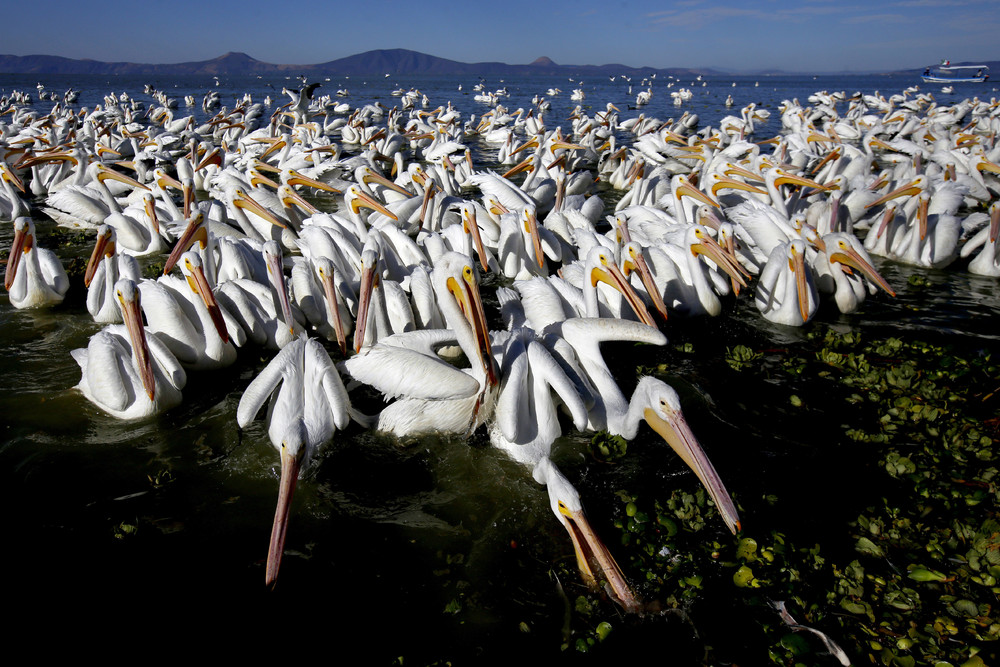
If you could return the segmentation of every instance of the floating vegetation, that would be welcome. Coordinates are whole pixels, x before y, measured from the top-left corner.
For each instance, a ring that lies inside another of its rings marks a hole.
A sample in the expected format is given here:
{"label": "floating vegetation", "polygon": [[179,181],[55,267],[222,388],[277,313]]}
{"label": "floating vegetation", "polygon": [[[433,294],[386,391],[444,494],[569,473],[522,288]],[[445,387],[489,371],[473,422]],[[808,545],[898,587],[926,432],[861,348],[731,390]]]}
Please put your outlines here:
{"label": "floating vegetation", "polygon": [[[734,538],[720,530],[716,511],[704,490],[673,489],[653,498],[619,490],[620,505],[615,519],[620,545],[612,549],[652,613],[679,612],[689,619],[703,645],[706,663],[842,664],[918,665],[983,665],[982,653],[993,653],[1000,634],[1000,618],[994,615],[1000,592],[1000,526],[995,445],[1000,427],[996,412],[1000,367],[985,350],[964,354],[948,345],[819,330],[794,349],[762,351],[739,345],[726,350],[725,361],[736,378],[765,378],[787,388],[791,410],[806,410],[820,399],[827,423],[834,419],[856,463],[857,480],[843,480],[846,494],[854,484],[871,485],[873,501],[844,526],[830,525],[819,543],[799,540],[800,526],[780,524],[781,488],[742,510],[745,530]],[[565,647],[589,652],[609,634],[599,632],[601,622],[614,623],[605,606],[576,602],[574,637]],[[729,599],[738,611],[706,609],[709,600]],[[800,378],[822,379],[820,390],[803,391]],[[767,656],[751,654],[767,645]]]}

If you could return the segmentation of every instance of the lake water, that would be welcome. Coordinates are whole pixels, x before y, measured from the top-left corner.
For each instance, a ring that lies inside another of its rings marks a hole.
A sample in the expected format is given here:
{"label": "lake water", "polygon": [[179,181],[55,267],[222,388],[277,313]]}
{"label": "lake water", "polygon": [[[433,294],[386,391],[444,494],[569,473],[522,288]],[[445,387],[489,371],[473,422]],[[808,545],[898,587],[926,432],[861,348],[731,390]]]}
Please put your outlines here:
{"label": "lake water", "polygon": [[[103,414],[73,389],[81,374],[69,351],[85,345],[97,328],[85,310],[83,285],[74,283],[64,305],[41,312],[17,311],[0,294],[0,485],[7,531],[1,563],[12,584],[13,599],[45,605],[62,599],[83,607],[96,600],[121,601],[140,615],[181,600],[223,607],[248,598],[264,617],[253,621],[262,630],[287,624],[281,632],[335,643],[338,654],[360,645],[374,664],[424,664],[446,659],[476,665],[527,652],[568,661],[579,656],[559,649],[565,609],[551,565],[572,560],[571,546],[550,513],[546,494],[523,470],[489,447],[487,439],[426,438],[408,447],[353,426],[323,451],[297,488],[279,586],[271,595],[263,592],[266,545],[276,497],[278,460],[260,420],[241,433],[234,416],[242,391],[271,355],[245,347],[233,368],[208,374],[191,373],[182,405],[153,420],[125,424]],[[671,321],[666,328],[670,346],[618,355],[624,389],[635,364],[666,364],[693,428],[743,509],[744,529],[787,521],[788,533],[820,534],[828,527],[832,541],[854,509],[878,489],[857,489],[840,505],[842,485],[871,474],[845,460],[837,428],[804,432],[802,420],[761,392],[759,379],[741,380],[721,371],[724,349],[738,343],[774,348],[795,347],[810,330],[828,325],[875,334],[957,341],[968,349],[1000,353],[1000,291],[995,280],[971,276],[961,266],[937,272],[878,261],[877,268],[899,294],[894,300],[879,294],[851,317],[824,308],[810,326],[794,330],[769,324],[756,313],[750,294],[726,300],[723,316],[709,321]],[[654,81],[654,101],[640,112],[663,119],[696,112],[704,128],[732,111],[723,104],[731,93],[736,107],[755,102],[774,114],[756,138],[772,137],[780,127],[778,103],[819,90],[892,94],[918,82],[915,77],[728,77],[679,80],[695,97],[680,108],[672,106],[663,76]],[[579,489],[598,534],[614,535],[613,521],[622,514],[617,489],[652,494],[677,484],[695,491],[699,483],[676,457],[660,449],[645,426],[622,465],[597,464],[587,453],[588,436],[572,434],[558,443],[557,462]],[[293,80],[191,78],[0,76],[0,91],[80,89],[79,106],[95,106],[106,93],[127,91],[140,99],[146,82],[180,100],[177,114],[185,114],[182,96],[217,90],[228,107],[245,92],[283,104],[282,85],[298,86]],[[571,89],[583,87],[590,113],[613,101],[624,119],[640,113],[622,80],[572,82],[559,77],[486,80],[487,90],[507,86],[509,108],[530,107],[532,97],[559,86],[546,125],[570,127]],[[395,77],[322,81],[321,94],[348,87],[352,107],[375,100],[392,107],[394,88],[419,88],[435,106],[452,101],[466,117],[488,109],[472,100],[475,79]],[[701,640],[669,616],[617,621],[637,647],[696,657]],[[65,262],[88,255],[92,240],[72,237],[55,249]],[[768,493],[782,494],[786,507],[801,507],[777,519],[760,500]],[[994,96],[993,87],[969,85],[940,100]],[[704,600],[703,606],[720,609],[720,622],[737,626],[751,621],[725,615],[726,600]],[[731,540],[720,521],[705,531],[706,539]],[[0,229],[4,257],[13,236],[10,224]],[[39,222],[39,243],[45,247],[53,226]],[[674,344],[694,343],[695,354],[678,354]],[[748,648],[743,664],[767,662]],[[580,582],[560,581],[571,600]],[[851,415],[830,415],[826,426],[838,424]],[[234,604],[229,618],[242,616],[245,608]],[[475,156],[481,165],[490,161],[484,149]],[[913,275],[926,279],[926,285],[910,285]]]}

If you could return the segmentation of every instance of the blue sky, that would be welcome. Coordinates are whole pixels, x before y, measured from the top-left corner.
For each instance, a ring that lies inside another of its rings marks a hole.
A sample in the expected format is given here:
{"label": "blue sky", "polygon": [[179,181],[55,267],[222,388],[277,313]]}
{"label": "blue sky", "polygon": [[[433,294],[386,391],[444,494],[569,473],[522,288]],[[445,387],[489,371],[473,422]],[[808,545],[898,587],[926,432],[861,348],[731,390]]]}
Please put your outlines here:
{"label": "blue sky", "polygon": [[346,3],[327,0],[265,1],[172,0],[167,3],[50,0],[42,3],[8,3],[0,52],[15,55],[45,54],[110,61],[161,63],[206,60],[232,50],[272,63],[313,64],[380,48],[405,48],[464,62],[497,61],[520,65],[546,55],[561,64],[620,64],[659,67],[718,67],[737,70],[769,68],[808,72],[915,68],[947,58],[954,60],[1000,60],[1000,0],[899,0],[856,2],[852,0],[683,0],[652,2],[644,0],[581,0],[551,3],[517,0],[489,3],[408,2],[388,0]]}

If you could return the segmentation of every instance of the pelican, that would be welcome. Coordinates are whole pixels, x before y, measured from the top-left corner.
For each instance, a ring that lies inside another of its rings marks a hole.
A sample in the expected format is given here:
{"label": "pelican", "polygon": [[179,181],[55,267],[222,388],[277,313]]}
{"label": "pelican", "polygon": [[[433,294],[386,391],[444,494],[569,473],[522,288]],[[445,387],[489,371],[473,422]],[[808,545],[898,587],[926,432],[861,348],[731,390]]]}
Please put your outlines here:
{"label": "pelican", "polygon": [[180,259],[184,280],[172,275],[162,276],[155,281],[145,280],[138,284],[143,296],[143,306],[148,328],[162,340],[184,366],[190,369],[216,369],[228,366],[235,362],[236,352],[234,345],[241,346],[246,342],[246,333],[229,312],[221,308],[207,280],[200,256],[195,251],[186,251]]}
{"label": "pelican", "polygon": [[676,391],[659,379],[647,376],[640,380],[630,400],[626,399],[603,358],[599,346],[604,341],[630,341],[664,345],[667,338],[655,328],[641,323],[605,318],[573,318],[547,328],[547,333],[562,335],[573,349],[581,371],[591,384],[594,403],[589,412],[588,429],[605,430],[630,440],[636,438],[641,420],[646,421],[657,434],[664,439],[695,473],[715,503],[725,524],[735,534],[740,528],[740,520],[734,504],[721,479],[688,425],[684,417]]}
{"label": "pelican", "polygon": [[15,307],[21,309],[35,308],[55,305],[62,302],[69,287],[68,277],[58,257],[51,251],[37,246],[35,242],[35,225],[30,217],[18,217],[14,223],[14,234],[5,274],[5,287],[9,294],[10,303]]}
{"label": "pelican", "polygon": [[119,279],[126,278],[138,283],[142,280],[140,267],[135,257],[117,252],[116,237],[115,230],[107,225],[101,225],[98,230],[98,236],[85,272],[84,283],[87,288],[87,308],[96,322],[104,324],[122,323],[121,311],[116,300],[116,286]]}
{"label": "pelican", "polygon": [[[496,368],[472,259],[450,251],[439,259],[432,273],[432,282],[438,303],[451,329],[412,331],[389,336],[344,362],[344,368],[352,377],[381,391],[388,398],[401,397],[381,411],[376,429],[401,437],[436,432],[467,434],[486,421],[491,414],[498,383]],[[457,342],[472,365],[466,372],[442,360],[435,350]]]}
{"label": "pelican", "polygon": [[29,212],[31,206],[14,190],[15,186],[21,193],[25,192],[24,183],[11,169],[4,160],[0,160],[0,185],[4,189],[0,196],[0,221],[14,220]]}
{"label": "pelican", "polygon": [[972,273],[985,276],[1000,277],[1000,235],[1000,202],[994,202],[989,208],[989,223],[970,238],[962,248],[961,257],[970,257],[977,249],[981,249],[969,263],[968,270]]}
{"label": "pelican", "polygon": [[262,252],[267,267],[268,285],[247,278],[228,280],[218,287],[217,296],[221,304],[232,314],[254,343],[276,349],[283,347],[304,331],[300,316],[293,311],[283,270],[282,253],[278,243],[272,240],[263,243]]}
{"label": "pelican", "polygon": [[283,348],[245,390],[237,409],[237,424],[243,429],[254,420],[264,403],[270,399],[268,414],[268,437],[280,454],[281,468],[278,499],[271,535],[266,568],[266,584],[270,589],[276,582],[283,552],[292,498],[300,471],[306,467],[318,448],[329,442],[337,429],[345,429],[351,418],[350,401],[340,376],[325,350],[319,342],[302,334]]}
{"label": "pelican", "polygon": [[71,354],[81,368],[82,376],[77,387],[87,399],[109,414],[119,419],[141,419],[157,414],[179,404],[182,398],[181,391],[187,381],[185,371],[164,343],[154,336],[148,336],[143,326],[140,305],[140,293],[134,281],[122,278],[115,284],[115,294],[125,324],[108,326],[92,336],[87,348],[73,350]]}
{"label": "pelican", "polygon": [[801,326],[810,320],[815,314],[818,307],[818,293],[812,273],[805,264],[806,244],[800,238],[777,245],[773,250],[760,276],[755,296],[756,307],[768,321],[791,326]]}
{"label": "pelican", "polygon": [[842,313],[855,312],[868,293],[874,294],[877,285],[891,296],[895,296],[895,292],[872,265],[869,257],[860,241],[852,234],[837,232],[824,235],[822,239],[822,247],[813,261],[813,267],[816,272],[816,284],[820,292],[833,294],[838,308]]}
{"label": "pelican", "polygon": [[550,459],[552,443],[561,433],[556,404],[552,395],[553,390],[572,415],[574,424],[581,431],[587,426],[586,402],[575,384],[532,330],[525,327],[514,331],[507,341],[503,351],[502,384],[497,400],[495,418],[490,427],[491,443],[531,470],[534,480],[546,486],[552,512],[567,531],[574,546],[578,566],[585,581],[593,588],[599,588],[598,578],[607,582],[610,595],[628,611],[638,611],[641,606],[607,547],[599,539],[587,520],[577,491]]}

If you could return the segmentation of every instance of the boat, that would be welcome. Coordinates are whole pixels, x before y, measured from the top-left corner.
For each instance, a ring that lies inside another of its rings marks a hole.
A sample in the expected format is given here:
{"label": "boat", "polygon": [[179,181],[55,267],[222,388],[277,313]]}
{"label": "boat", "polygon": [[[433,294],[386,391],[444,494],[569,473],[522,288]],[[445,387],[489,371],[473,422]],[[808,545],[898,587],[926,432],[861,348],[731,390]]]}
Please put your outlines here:
{"label": "boat", "polygon": [[949,60],[945,60],[939,65],[932,67],[926,67],[921,77],[924,82],[933,83],[981,83],[989,80],[989,67],[985,65],[951,65]]}

